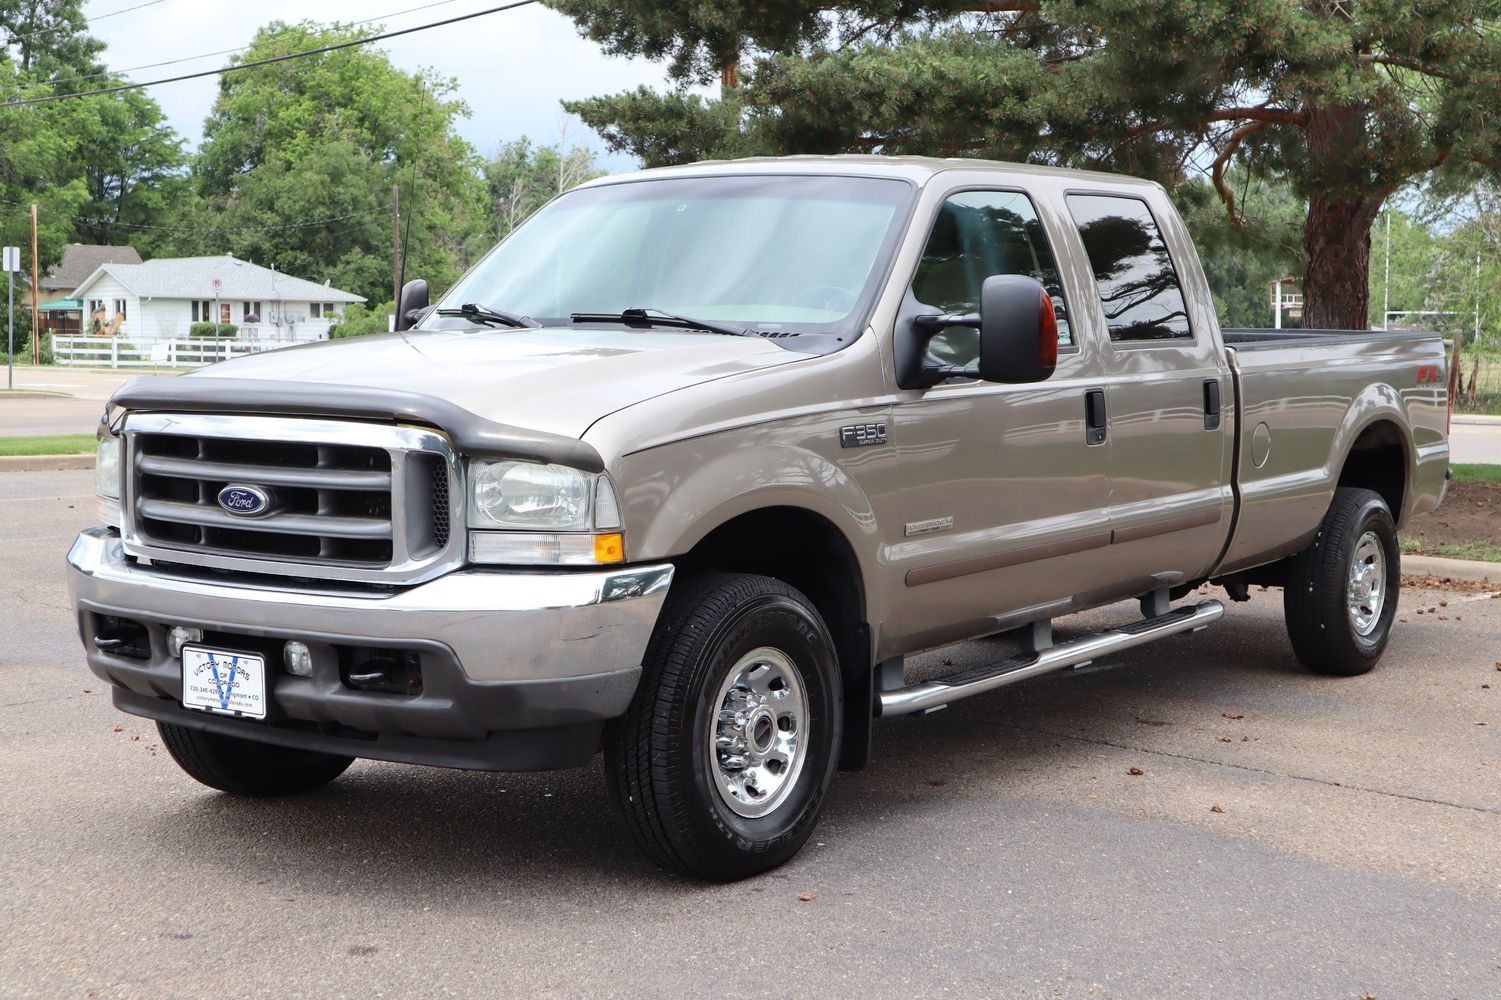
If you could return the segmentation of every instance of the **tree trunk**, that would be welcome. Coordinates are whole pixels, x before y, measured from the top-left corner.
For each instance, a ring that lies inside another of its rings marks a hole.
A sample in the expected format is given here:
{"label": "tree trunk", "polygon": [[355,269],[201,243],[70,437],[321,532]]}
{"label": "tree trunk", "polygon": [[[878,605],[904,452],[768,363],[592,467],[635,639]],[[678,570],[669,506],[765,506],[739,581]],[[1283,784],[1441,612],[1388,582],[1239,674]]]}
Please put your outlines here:
{"label": "tree trunk", "polygon": [[1371,228],[1383,200],[1377,195],[1341,201],[1330,201],[1318,195],[1311,198],[1304,239],[1308,262],[1304,280],[1303,327],[1311,329],[1367,329],[1369,324],[1369,273]]}
{"label": "tree trunk", "polygon": [[[1313,329],[1367,329],[1369,325],[1369,269],[1371,228],[1388,194],[1383,190],[1328,192],[1317,189],[1310,197],[1304,240],[1308,261],[1304,282],[1303,327]],[[1311,178],[1337,176],[1350,151],[1365,146],[1364,117],[1360,108],[1342,107],[1310,111],[1307,134]]]}

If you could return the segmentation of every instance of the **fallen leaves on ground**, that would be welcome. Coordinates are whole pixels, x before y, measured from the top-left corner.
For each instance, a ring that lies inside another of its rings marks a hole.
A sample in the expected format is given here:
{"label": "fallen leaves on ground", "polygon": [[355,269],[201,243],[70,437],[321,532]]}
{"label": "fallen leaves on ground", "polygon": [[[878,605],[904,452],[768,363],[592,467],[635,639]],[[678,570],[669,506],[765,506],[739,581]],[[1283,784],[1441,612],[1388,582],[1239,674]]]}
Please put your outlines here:
{"label": "fallen leaves on ground", "polygon": [[1240,713],[1234,713],[1226,712],[1222,713],[1222,717],[1229,720],[1240,720],[1244,718],[1244,714]]}
{"label": "fallen leaves on ground", "polygon": [[808,893],[802,893],[797,896],[798,901],[803,902],[807,902],[812,900],[812,895]]}
{"label": "fallen leaves on ground", "polygon": [[122,732],[124,729],[123,725],[117,725],[112,726],[112,732]]}
{"label": "fallen leaves on ground", "polygon": [[1132,767],[1128,769],[1128,775],[1135,776],[1140,776],[1144,774],[1144,770],[1138,767]]}
{"label": "fallen leaves on ground", "polygon": [[1213,813],[1219,813],[1221,814],[1225,812],[1224,808],[1218,804],[1214,804],[1210,810]]}

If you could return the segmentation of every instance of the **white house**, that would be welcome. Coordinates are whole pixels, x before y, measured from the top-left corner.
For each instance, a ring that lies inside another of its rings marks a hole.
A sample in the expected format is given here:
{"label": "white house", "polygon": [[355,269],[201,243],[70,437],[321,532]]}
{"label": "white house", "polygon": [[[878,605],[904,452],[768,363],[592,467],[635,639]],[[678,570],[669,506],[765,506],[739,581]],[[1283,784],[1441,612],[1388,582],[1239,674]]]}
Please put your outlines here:
{"label": "white house", "polygon": [[330,326],[348,304],[365,301],[364,297],[226,256],[159,258],[136,264],[102,263],[77,288],[74,297],[84,302],[83,334],[113,335],[138,345],[189,338],[191,326],[198,321],[237,325],[237,339],[243,342],[304,342],[327,339]]}

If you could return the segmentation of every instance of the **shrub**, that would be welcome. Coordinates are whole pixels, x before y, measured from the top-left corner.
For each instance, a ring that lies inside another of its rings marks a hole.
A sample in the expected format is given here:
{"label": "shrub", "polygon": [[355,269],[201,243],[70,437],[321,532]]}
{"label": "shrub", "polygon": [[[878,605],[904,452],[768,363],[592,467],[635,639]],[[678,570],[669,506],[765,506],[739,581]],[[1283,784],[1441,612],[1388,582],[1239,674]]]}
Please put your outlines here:
{"label": "shrub", "polygon": [[[23,339],[22,332],[18,327],[15,337],[16,351],[14,363],[20,365],[32,365],[30,342],[32,332],[27,328]],[[40,364],[45,365],[56,364],[50,333],[40,334],[41,356]],[[0,367],[10,362],[5,349],[5,337],[3,331],[0,331]]]}
{"label": "shrub", "polygon": [[393,303],[387,302],[374,307],[368,307],[362,303],[355,303],[347,307],[341,320],[329,330],[330,340],[388,332],[390,317],[394,314],[395,308]]}
{"label": "shrub", "polygon": [[191,324],[188,336],[192,339],[231,339],[235,337],[239,328],[233,324],[218,324],[211,322],[198,322]]}

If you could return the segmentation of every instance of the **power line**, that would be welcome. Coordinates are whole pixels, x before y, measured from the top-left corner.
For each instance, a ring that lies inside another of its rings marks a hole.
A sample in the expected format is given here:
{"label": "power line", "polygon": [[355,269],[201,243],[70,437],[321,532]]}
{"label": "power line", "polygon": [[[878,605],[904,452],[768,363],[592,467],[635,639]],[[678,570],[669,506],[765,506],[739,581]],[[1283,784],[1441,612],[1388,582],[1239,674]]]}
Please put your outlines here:
{"label": "power line", "polygon": [[[375,209],[338,216],[298,223],[260,226],[191,226],[181,227],[135,224],[81,216],[71,216],[68,220],[78,225],[110,227],[141,231],[181,233],[252,232],[280,231],[313,228],[333,223],[379,214],[384,215],[388,209],[383,206]],[[9,199],[0,199],[0,204],[29,208],[30,202],[20,202]]]}
{"label": "power line", "polygon": [[344,49],[449,25],[537,3],[540,0],[517,0],[510,3],[476,12],[395,31],[381,33],[345,42],[202,72],[69,94],[57,94],[0,103],[0,108],[20,107],[71,99],[119,93],[169,83],[220,75]]}
{"label": "power line", "polygon": [[[55,78],[30,84],[27,89],[58,86],[87,80],[121,76],[126,73],[183,64],[214,57],[242,52],[252,47],[253,43],[222,50],[218,50],[196,55],[118,69],[108,69],[95,73]],[[351,27],[369,24],[456,2],[458,0],[435,0],[432,2],[366,19],[348,22]],[[267,40],[274,40],[292,32],[294,26],[274,35],[267,36]],[[165,2],[165,0],[153,0],[153,2]]]}
{"label": "power line", "polygon": [[[55,34],[67,27],[71,28],[71,24],[66,25],[58,25],[33,31],[25,35],[13,35],[7,38],[7,45],[28,41],[42,36]],[[147,0],[147,2],[102,14],[83,20],[85,25],[90,24],[107,18],[153,6],[167,1],[165,0]]]}

